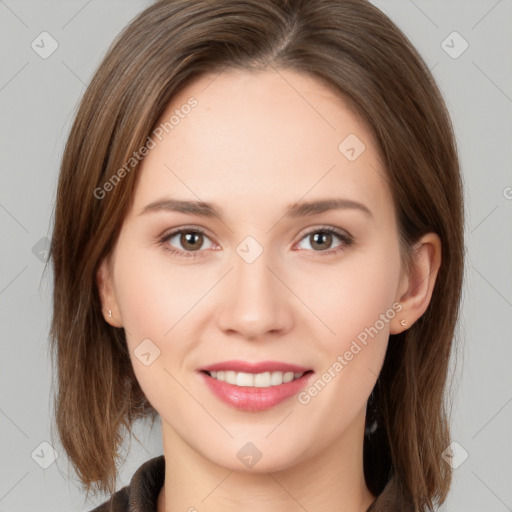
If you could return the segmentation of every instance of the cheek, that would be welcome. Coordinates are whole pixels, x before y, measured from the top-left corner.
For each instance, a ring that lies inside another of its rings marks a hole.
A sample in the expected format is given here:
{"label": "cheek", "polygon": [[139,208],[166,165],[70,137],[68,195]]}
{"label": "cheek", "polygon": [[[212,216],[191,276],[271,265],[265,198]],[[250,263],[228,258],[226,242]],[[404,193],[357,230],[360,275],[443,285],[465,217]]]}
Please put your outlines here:
{"label": "cheek", "polygon": [[169,302],[171,295],[164,282],[156,276],[149,266],[145,266],[140,263],[136,265],[119,265],[117,280],[118,303],[124,328],[131,343],[144,338],[158,338],[172,326],[166,324],[164,314],[167,308],[172,306]]}
{"label": "cheek", "polygon": [[389,322],[397,312],[392,307],[395,302],[400,273],[400,261],[399,252],[396,246],[389,244],[376,249],[368,250],[357,254],[353,252],[337,266],[318,268],[315,273],[302,282],[300,295],[307,298],[307,304],[320,320],[317,339],[325,348],[328,354],[345,348],[362,333],[361,339],[368,330],[375,326],[382,332],[382,338],[386,339],[389,332]]}
{"label": "cheek", "polygon": [[320,323],[315,335],[321,358],[321,365],[315,378],[299,397],[299,401],[309,411],[319,411],[318,418],[329,417],[329,421],[321,423],[324,434],[329,439],[340,435],[364,408],[384,361],[389,337],[389,323],[397,313],[395,298],[396,285],[399,274],[399,260],[391,255],[387,257],[366,259],[361,257],[354,266],[348,265],[331,279],[328,293],[321,293],[320,284],[325,283],[321,276],[317,276],[316,285],[309,294],[311,309],[316,308],[317,315],[329,326],[330,332]]}
{"label": "cheek", "polygon": [[[116,296],[135,374],[143,390],[152,403],[157,402],[162,390],[173,389],[178,396],[180,392],[179,387],[169,374],[182,367],[188,354],[195,346],[197,326],[200,322],[202,299],[218,278],[206,270],[194,269],[193,266],[182,266],[170,263],[166,257],[163,249],[149,251],[145,248],[139,248],[134,244],[120,239],[114,274],[116,286]],[[150,352],[150,356],[139,358],[143,354]],[[150,364],[144,364],[149,358]]]}
{"label": "cheek", "polygon": [[146,397],[158,412],[166,409],[170,396],[173,402],[180,404],[179,398],[183,393],[173,377],[176,367],[180,366],[186,355],[188,349],[187,340],[182,331],[189,305],[198,301],[198,290],[190,291],[194,286],[183,289],[183,279],[178,268],[173,269],[148,257],[147,252],[127,248],[119,252],[115,268],[116,295],[133,367],[136,378]]}
{"label": "cheek", "polygon": [[191,281],[189,277],[195,277],[188,273],[185,280],[182,267],[166,264],[165,257],[156,250],[151,252],[135,249],[125,250],[123,257],[116,262],[116,293],[123,323],[130,343],[136,343],[142,339],[147,338],[163,341],[170,339],[175,328],[194,306],[207,289],[206,284],[203,288],[198,272],[196,281]]}

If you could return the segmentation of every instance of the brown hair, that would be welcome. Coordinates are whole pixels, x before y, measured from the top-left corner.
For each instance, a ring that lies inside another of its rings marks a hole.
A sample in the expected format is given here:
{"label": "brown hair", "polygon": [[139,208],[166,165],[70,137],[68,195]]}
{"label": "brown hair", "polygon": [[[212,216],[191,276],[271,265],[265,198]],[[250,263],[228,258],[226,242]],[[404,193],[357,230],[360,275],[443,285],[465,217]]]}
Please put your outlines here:
{"label": "brown hair", "polygon": [[135,419],[157,416],[138,385],[131,365],[123,329],[113,327],[104,321],[95,276],[100,262],[112,250],[133,197],[138,164],[100,200],[97,192],[145,143],[174,94],[202,74],[229,68],[257,70],[272,66],[307,74],[334,88],[368,125],[379,147],[394,198],[402,245],[408,248],[426,232],[436,232],[442,241],[442,262],[428,310],[410,329],[391,339],[384,364],[373,393],[379,429],[364,440],[364,473],[371,493],[380,495],[370,510],[425,510],[445,500],[451,481],[451,469],[440,456],[449,443],[449,426],[445,406],[445,385],[459,307],[463,270],[463,215],[462,190],[457,153],[450,119],[441,95],[428,68],[403,33],[384,14],[365,0],[191,0],[161,0],[145,10],[117,37],[86,90],[66,144],[59,179],[50,254],[54,271],[54,295],[51,343],[58,373],[55,413],[60,439],[86,490],[115,491],[116,463],[123,438]]}

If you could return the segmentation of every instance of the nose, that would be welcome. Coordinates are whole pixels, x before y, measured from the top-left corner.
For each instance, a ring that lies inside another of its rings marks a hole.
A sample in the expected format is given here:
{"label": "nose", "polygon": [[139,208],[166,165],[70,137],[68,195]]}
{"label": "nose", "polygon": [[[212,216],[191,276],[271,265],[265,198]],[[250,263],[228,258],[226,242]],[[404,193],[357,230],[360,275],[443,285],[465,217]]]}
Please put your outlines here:
{"label": "nose", "polygon": [[249,340],[260,340],[271,335],[276,336],[284,334],[292,328],[293,322],[292,306],[293,294],[285,285],[286,279],[270,260],[265,250],[254,262],[248,263],[235,252],[233,257],[234,267],[225,281],[222,290],[221,306],[218,316],[218,326],[224,333],[232,336],[236,334],[240,337]]}

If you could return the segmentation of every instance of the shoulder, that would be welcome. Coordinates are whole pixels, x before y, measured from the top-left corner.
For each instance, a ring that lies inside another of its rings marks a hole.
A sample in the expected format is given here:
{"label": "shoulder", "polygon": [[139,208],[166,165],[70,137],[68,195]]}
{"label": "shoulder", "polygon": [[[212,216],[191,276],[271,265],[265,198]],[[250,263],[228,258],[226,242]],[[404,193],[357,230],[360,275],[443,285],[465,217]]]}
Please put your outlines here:
{"label": "shoulder", "polygon": [[110,499],[99,506],[89,512],[127,512],[130,510],[129,505],[129,488],[130,487],[126,486],[112,495]]}
{"label": "shoulder", "polygon": [[94,509],[89,512],[156,512],[158,496],[164,483],[165,475],[165,463],[164,456],[162,455],[144,462],[134,474],[129,484],[113,494],[110,499]]}

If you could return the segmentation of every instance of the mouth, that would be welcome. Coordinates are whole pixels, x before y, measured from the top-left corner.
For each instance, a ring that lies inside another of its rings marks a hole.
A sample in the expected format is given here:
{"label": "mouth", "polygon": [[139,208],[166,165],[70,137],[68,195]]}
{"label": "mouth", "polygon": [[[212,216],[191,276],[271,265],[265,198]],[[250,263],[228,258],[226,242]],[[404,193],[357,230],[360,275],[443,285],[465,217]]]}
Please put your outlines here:
{"label": "mouth", "polygon": [[295,372],[269,371],[257,374],[242,372],[237,372],[232,370],[224,371],[208,371],[204,370],[203,373],[216,380],[222,382],[240,387],[246,387],[267,388],[281,385],[299,379],[304,375],[312,372],[312,369],[305,372]]}
{"label": "mouth", "polygon": [[207,386],[214,395],[224,403],[244,411],[256,412],[266,410],[279,404],[296,394],[306,385],[314,371],[304,367],[276,362],[249,363],[242,361],[228,361],[200,369],[198,372]]}

